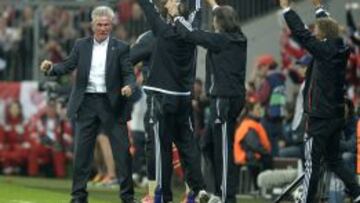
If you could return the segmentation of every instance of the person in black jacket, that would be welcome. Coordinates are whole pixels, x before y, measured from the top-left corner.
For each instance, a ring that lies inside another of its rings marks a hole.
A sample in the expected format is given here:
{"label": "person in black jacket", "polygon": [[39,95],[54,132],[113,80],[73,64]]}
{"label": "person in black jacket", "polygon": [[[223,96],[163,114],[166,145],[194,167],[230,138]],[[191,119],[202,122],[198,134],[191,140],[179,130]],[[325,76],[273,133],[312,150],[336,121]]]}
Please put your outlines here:
{"label": "person in black jacket", "polygon": [[94,36],[77,40],[68,58],[62,63],[54,64],[50,61],[46,60],[42,62],[41,69],[46,75],[53,76],[60,76],[71,72],[77,69],[76,80],[73,87],[68,107],[68,116],[75,121],[75,134],[74,165],[72,193],[72,199],[71,203],[87,203],[87,195],[86,186],[90,175],[96,137],[101,128],[105,129],[105,133],[109,136],[116,166],[116,173],[120,186],[120,191],[119,195],[124,203],[134,203],[134,193],[133,184],[131,176],[132,169],[131,158],[129,150],[129,142],[126,123],[129,119],[129,115],[127,101],[126,97],[131,96],[135,85],[135,76],[129,60],[129,46],[123,42],[111,37],[112,23],[114,13],[109,7],[101,6],[94,9],[92,13],[92,23]]}
{"label": "person in black jacket", "polygon": [[149,0],[138,0],[139,4],[142,8],[156,40],[152,55],[150,70],[146,85],[143,87],[147,93],[151,102],[150,122],[154,128],[156,144],[155,150],[156,154],[156,177],[157,183],[162,191],[162,198],[164,202],[172,202],[171,184],[172,164],[172,143],[174,142],[180,153],[181,160],[185,171],[186,181],[191,189],[200,200],[200,202],[206,202],[209,198],[208,194],[204,191],[205,186],[201,172],[200,161],[200,153],[195,141],[191,116],[192,112],[191,103],[191,90],[194,82],[196,58],[196,48],[195,44],[187,42],[176,32],[176,28],[173,24],[174,20],[168,13],[176,13],[185,17],[194,24],[199,23],[199,16],[198,14],[200,1],[196,0],[196,12],[188,14],[187,3],[183,0],[165,0],[160,8],[160,12],[166,14],[163,19]]}
{"label": "person in black jacket", "polygon": [[183,18],[178,18],[176,22],[177,30],[187,41],[200,45],[208,49],[206,60],[206,89],[207,93],[210,97],[210,118],[207,135],[211,145],[208,153],[214,169],[215,187],[215,196],[222,196],[222,201],[231,203],[236,201],[236,197],[238,178],[238,169],[233,160],[233,144],[236,120],[241,111],[244,104],[245,92],[245,79],[247,48],[247,40],[240,28],[237,15],[234,9],[229,6],[218,6],[214,0],[206,0],[213,9],[214,18],[213,23],[215,29],[215,33],[206,32],[201,30],[197,30],[191,29]]}
{"label": "person in black jacket", "polygon": [[344,182],[355,202],[360,202],[360,188],[356,181],[354,174],[344,165],[341,159],[340,148],[340,143],[341,133],[345,124],[345,100],[344,96],[345,70],[349,51],[339,34],[339,26],[336,21],[328,17],[328,15],[322,8],[319,0],[312,0],[316,8],[316,14],[318,18],[315,23],[315,36],[307,29],[299,17],[289,6],[288,0],[280,0],[286,22],[293,35],[304,48],[313,56],[313,60],[306,73],[306,83],[304,91],[304,109],[306,116],[305,157],[306,161],[305,166],[305,176],[303,184],[304,192],[302,199],[302,203],[313,203],[317,192],[317,184],[319,180],[320,162],[322,157],[327,164],[328,168],[332,171]]}

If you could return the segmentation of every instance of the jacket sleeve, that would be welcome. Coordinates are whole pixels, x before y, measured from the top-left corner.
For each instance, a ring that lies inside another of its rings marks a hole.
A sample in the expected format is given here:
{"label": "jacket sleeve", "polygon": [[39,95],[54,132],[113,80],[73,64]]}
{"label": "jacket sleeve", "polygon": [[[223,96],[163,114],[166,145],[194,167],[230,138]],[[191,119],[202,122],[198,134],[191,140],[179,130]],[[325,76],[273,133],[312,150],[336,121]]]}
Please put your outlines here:
{"label": "jacket sleeve", "polygon": [[134,72],[132,68],[132,66],[129,59],[129,47],[127,44],[125,50],[120,57],[121,71],[123,79],[124,86],[128,85],[130,86],[133,91],[137,83],[136,82]]}
{"label": "jacket sleeve", "polygon": [[147,20],[150,25],[151,29],[154,33],[154,35],[160,35],[164,32],[169,28],[169,25],[164,22],[160,15],[156,10],[153,3],[150,2],[150,0],[138,0],[139,5],[140,5],[143,10]]}
{"label": "jacket sleeve", "polygon": [[350,10],[347,10],[346,17],[347,25],[350,31],[350,37],[353,43],[357,45],[358,46],[360,46],[360,37],[359,32],[357,28],[352,14]]}
{"label": "jacket sleeve", "polygon": [[346,15],[346,19],[347,25],[351,32],[355,32],[357,30],[356,27],[355,20],[354,22],[353,16],[350,10],[347,10]]}
{"label": "jacket sleeve", "polygon": [[326,58],[328,55],[328,50],[324,42],[319,40],[307,29],[305,25],[295,11],[291,10],[288,10],[284,15],[285,20],[287,24],[293,35],[301,45],[315,57]]}
{"label": "jacket sleeve", "polygon": [[190,14],[188,19],[191,24],[193,28],[198,29],[200,29],[202,20],[202,13],[201,4],[201,0],[193,0],[192,2],[196,5],[192,6],[195,8],[193,12]]}
{"label": "jacket sleeve", "polygon": [[148,60],[151,56],[152,51],[154,47],[155,39],[152,37],[151,37],[149,33],[145,33],[145,34],[140,36],[138,40],[131,49],[130,52],[130,62],[134,65],[140,62],[141,61]]}
{"label": "jacket sleeve", "polygon": [[184,18],[180,18],[176,20],[176,27],[177,31],[180,35],[182,37],[188,41],[212,50],[214,51],[218,51],[222,49],[227,46],[230,41],[224,35],[216,33],[212,33],[200,30],[194,30],[188,21],[187,22]]}
{"label": "jacket sleeve", "polygon": [[321,8],[316,9],[315,13],[315,17],[318,18],[326,18],[330,16],[330,15],[327,11],[320,7]]}
{"label": "jacket sleeve", "polygon": [[64,61],[60,63],[54,64],[52,68],[47,74],[49,76],[59,76],[70,73],[71,72],[76,68],[78,64],[79,54],[79,41],[76,41],[72,50],[68,56]]}
{"label": "jacket sleeve", "polygon": [[261,154],[261,155],[268,154],[267,150],[262,146],[259,140],[258,136],[254,130],[250,129],[246,136],[245,137],[243,141],[243,144],[247,146],[248,149],[254,152]]}

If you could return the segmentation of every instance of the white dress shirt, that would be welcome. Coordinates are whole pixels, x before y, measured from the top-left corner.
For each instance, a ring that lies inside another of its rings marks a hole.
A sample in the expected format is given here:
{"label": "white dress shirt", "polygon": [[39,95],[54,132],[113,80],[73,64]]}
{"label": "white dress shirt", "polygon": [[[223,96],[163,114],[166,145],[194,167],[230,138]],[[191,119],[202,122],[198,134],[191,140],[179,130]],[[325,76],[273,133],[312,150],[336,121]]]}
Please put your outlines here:
{"label": "white dress shirt", "polygon": [[106,93],[105,75],[106,63],[108,45],[109,41],[109,36],[107,39],[102,42],[98,42],[94,39],[92,54],[91,65],[90,70],[89,79],[86,90],[87,93]]}

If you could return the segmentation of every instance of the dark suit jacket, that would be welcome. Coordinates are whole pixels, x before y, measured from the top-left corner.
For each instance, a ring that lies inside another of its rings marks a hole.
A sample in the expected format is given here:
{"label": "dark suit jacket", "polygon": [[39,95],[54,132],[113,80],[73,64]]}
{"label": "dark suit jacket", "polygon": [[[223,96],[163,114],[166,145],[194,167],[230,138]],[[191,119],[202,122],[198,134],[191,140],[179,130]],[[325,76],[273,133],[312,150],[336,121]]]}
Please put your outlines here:
{"label": "dark suit jacket", "polygon": [[[125,43],[110,36],[108,47],[106,61],[106,70],[105,79],[107,91],[107,94],[115,115],[128,119],[128,105],[125,97],[121,96],[121,88],[129,84],[133,89],[135,85],[135,78],[131,64],[129,60],[129,46]],[[76,80],[73,86],[68,106],[68,116],[71,118],[75,116],[82,102],[88,83],[90,71],[92,55],[93,43],[94,37],[88,37],[86,38],[78,39],[75,44],[70,54],[62,63],[54,64],[53,69],[47,74],[50,76],[58,76],[66,74],[77,68]]]}

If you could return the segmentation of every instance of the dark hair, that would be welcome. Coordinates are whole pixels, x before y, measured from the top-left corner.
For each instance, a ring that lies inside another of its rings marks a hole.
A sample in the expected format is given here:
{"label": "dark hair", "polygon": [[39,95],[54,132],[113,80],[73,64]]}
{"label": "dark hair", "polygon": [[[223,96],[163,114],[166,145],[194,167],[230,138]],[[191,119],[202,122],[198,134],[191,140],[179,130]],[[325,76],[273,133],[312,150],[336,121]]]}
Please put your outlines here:
{"label": "dark hair", "polygon": [[221,6],[215,9],[213,13],[214,13],[214,18],[216,17],[217,22],[219,26],[220,32],[233,33],[242,33],[241,28],[239,23],[239,19],[237,14],[233,7],[229,6],[225,5],[227,6]]}
{"label": "dark hair", "polygon": [[17,105],[19,109],[19,117],[20,121],[23,121],[23,111],[22,106],[20,102],[21,101],[16,100],[11,102],[10,102],[7,106],[5,114],[6,112],[6,118],[5,118],[7,122],[10,121],[11,117],[10,113],[10,109],[12,105]]}
{"label": "dark hair", "polygon": [[269,70],[275,70],[278,66],[278,64],[275,60],[274,63],[273,62],[270,66],[269,64]]}
{"label": "dark hair", "polygon": [[316,20],[315,24],[318,28],[320,32],[322,38],[326,38],[329,39],[333,38],[337,38],[339,37],[340,29],[339,25],[334,19],[330,18],[321,18]]}
{"label": "dark hair", "polygon": [[258,103],[257,101],[247,101],[244,106],[244,107],[241,112],[238,118],[238,121],[241,122],[247,117],[248,117]]}
{"label": "dark hair", "polygon": [[[189,7],[189,3],[188,5],[187,0],[180,0],[179,10],[179,14],[184,17],[187,18],[188,18],[190,12]],[[168,12],[166,8],[165,9],[165,4],[166,4],[168,0],[157,0],[155,3],[155,4],[158,8],[160,15],[164,18],[166,18],[168,14]]]}
{"label": "dark hair", "polygon": [[162,17],[165,18],[167,17],[167,11],[165,7],[165,5],[167,1],[168,0],[155,0],[154,3],[158,9],[159,12]]}

